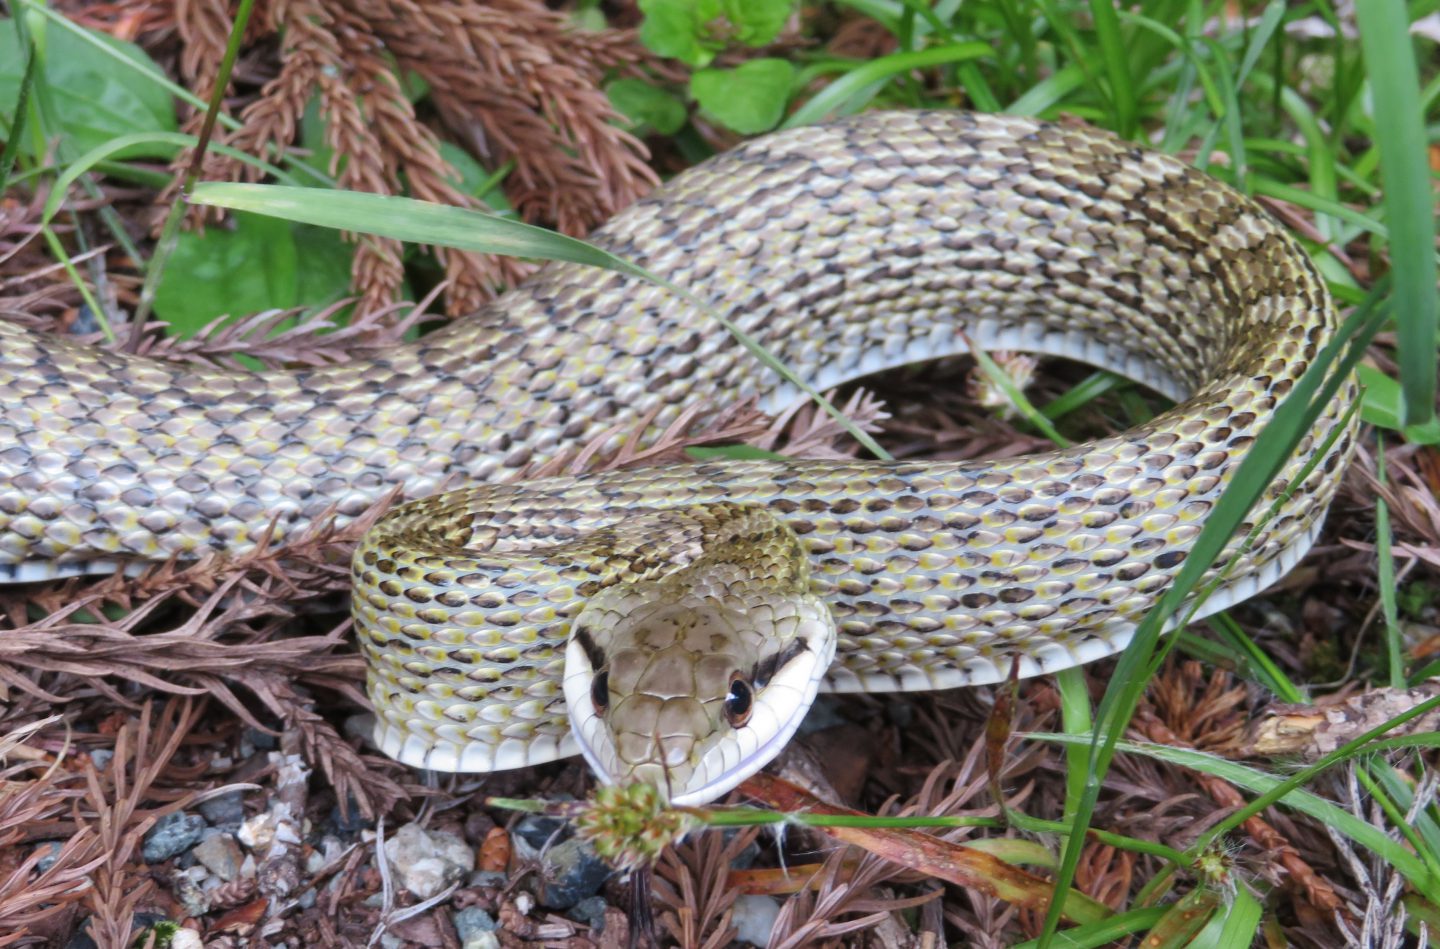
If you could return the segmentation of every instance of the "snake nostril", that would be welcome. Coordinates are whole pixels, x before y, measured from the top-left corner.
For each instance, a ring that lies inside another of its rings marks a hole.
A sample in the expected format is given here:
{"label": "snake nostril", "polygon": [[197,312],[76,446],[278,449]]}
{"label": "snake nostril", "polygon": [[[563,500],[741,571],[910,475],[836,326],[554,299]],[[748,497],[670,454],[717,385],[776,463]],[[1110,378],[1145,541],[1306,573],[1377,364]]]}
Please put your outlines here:
{"label": "snake nostril", "polygon": [[591,699],[597,714],[603,715],[608,711],[610,698],[608,684],[608,672],[602,671],[594,675],[591,687]]}

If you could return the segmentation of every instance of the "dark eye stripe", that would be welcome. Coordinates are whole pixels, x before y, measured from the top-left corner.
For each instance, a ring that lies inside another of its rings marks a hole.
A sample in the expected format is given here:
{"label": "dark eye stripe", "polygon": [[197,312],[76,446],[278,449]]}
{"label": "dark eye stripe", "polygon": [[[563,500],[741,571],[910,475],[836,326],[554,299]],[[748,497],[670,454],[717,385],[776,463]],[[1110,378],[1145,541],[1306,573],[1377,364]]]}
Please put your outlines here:
{"label": "dark eye stripe", "polygon": [[595,641],[588,628],[581,626],[572,630],[572,635],[581,647],[590,663],[593,670],[598,672],[606,665],[606,656]]}
{"label": "dark eye stripe", "polygon": [[801,638],[794,641],[782,651],[767,656],[756,664],[752,673],[751,680],[756,689],[763,689],[779,670],[808,651],[809,645],[807,639]]}

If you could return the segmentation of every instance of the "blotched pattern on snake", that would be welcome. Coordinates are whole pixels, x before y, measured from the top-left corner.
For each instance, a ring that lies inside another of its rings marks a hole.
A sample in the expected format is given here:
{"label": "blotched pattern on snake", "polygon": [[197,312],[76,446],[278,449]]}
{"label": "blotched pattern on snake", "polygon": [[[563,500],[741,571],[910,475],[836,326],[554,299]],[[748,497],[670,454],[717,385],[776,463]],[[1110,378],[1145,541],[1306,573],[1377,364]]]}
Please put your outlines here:
{"label": "blotched pattern on snake", "polygon": [[[1178,161],[1088,128],[1022,118],[933,112],[874,113],[758,139],[680,175],[598,231],[593,241],[705,299],[815,387],[976,346],[1060,354],[1131,376],[1179,401],[1175,408],[1124,434],[1033,456],[981,463],[712,463],[513,484],[518,469],[653,413],[650,438],[696,400],[715,406],[750,397],[777,408],[798,395],[701,312],[639,278],[555,263],[492,305],[410,345],[342,366],[247,375],[129,357],[0,323],[0,573],[19,581],[211,550],[244,552],[272,527],[278,543],[333,508],[348,519],[397,485],[411,498],[365,538],[354,559],[355,617],[368,663],[381,747],[413,765],[478,771],[537,763],[582,750],[607,780],[652,779],[681,801],[712,798],[752,771],[788,737],[815,691],[940,688],[1050,671],[1114,653],[1170,582],[1241,457],[1337,326],[1323,283],[1298,246],[1254,203]],[[1306,478],[1297,478],[1356,396],[1348,383],[1264,497],[1282,504],[1246,552],[1230,544],[1230,574],[1206,613],[1272,583],[1304,553],[1317,531],[1354,438],[1345,430]],[[457,476],[475,486],[430,497]]]}

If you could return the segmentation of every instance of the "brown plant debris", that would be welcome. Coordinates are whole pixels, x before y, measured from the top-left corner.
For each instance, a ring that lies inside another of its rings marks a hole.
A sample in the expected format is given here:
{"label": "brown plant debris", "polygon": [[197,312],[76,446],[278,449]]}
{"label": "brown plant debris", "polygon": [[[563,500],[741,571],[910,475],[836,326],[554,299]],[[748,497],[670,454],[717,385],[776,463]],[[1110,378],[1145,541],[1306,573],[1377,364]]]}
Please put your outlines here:
{"label": "brown plant debris", "polygon": [[[272,161],[293,148],[308,102],[318,97],[331,157],[328,170],[340,187],[382,194],[404,194],[453,206],[482,207],[480,200],[458,189],[459,174],[441,153],[439,133],[417,113],[401,85],[401,75],[412,74],[425,82],[440,124],[492,169],[513,166],[503,186],[522,219],[554,224],[565,233],[583,235],[653,186],[657,178],[646,162],[645,146],[621,128],[601,85],[608,74],[637,75],[663,68],[627,30],[583,31],[539,0],[496,0],[484,4],[434,0],[261,0],[247,40],[252,44],[278,36],[279,71],[241,111],[242,127],[219,141]],[[193,92],[208,98],[228,37],[231,16],[225,0],[197,0],[175,6],[182,48],[178,69]],[[450,285],[446,304],[451,312],[465,312],[529,269],[514,258],[493,258],[436,248]],[[367,309],[382,308],[392,300],[404,277],[398,242],[368,237],[357,244],[351,275]],[[206,158],[205,177],[217,180],[257,179],[259,168],[213,153]],[[197,132],[202,115],[192,114],[186,129]],[[190,158],[181,154],[174,167],[184,169]]]}
{"label": "brown plant debris", "polygon": [[[1304,761],[1317,760],[1363,734],[1433,698],[1440,694],[1440,680],[1431,680],[1413,688],[1403,689],[1381,687],[1309,705],[1274,705],[1253,724],[1244,750],[1246,754],[1264,757],[1295,756]],[[1387,738],[1440,732],[1440,708],[1421,715],[1386,733]]]}

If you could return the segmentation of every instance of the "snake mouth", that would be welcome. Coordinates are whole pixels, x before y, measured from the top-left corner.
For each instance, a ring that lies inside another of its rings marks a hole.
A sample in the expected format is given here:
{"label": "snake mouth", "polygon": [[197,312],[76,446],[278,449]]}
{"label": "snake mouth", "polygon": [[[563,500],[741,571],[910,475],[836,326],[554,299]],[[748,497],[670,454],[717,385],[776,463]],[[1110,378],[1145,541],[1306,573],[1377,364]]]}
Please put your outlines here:
{"label": "snake mouth", "polygon": [[598,781],[607,785],[640,782],[654,784],[673,806],[698,806],[714,801],[769,763],[794,735],[816,697],[821,680],[834,658],[835,636],[815,635],[810,638],[811,648],[795,651],[791,659],[773,671],[773,677],[755,694],[753,710],[743,727],[730,728],[688,759],[668,765],[650,761],[637,765],[624,761],[619,754],[610,725],[595,708],[591,695],[595,671],[584,645],[576,638],[567,643],[564,688],[572,734]]}

